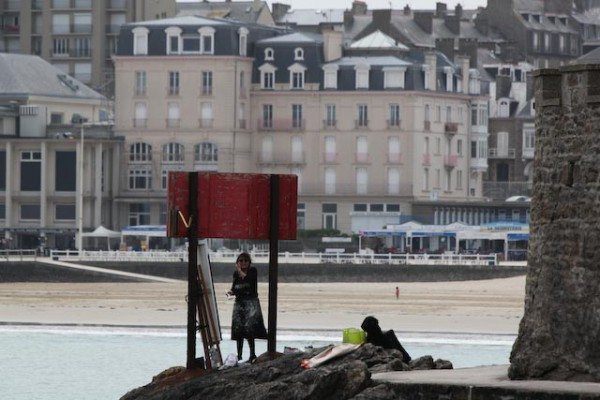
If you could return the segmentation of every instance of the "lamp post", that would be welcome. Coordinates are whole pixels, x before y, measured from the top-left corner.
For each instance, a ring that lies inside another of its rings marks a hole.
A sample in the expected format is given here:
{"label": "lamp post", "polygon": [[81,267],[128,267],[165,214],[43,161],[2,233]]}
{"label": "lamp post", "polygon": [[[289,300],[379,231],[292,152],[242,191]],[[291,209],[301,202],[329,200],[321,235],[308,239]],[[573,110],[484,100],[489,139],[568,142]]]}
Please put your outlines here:
{"label": "lamp post", "polygon": [[83,201],[83,197],[84,192],[83,188],[84,180],[84,132],[85,123],[82,122],[80,126],[80,145],[79,170],[79,181],[78,200],[79,204],[78,215],[78,229],[77,248],[80,256],[83,250],[82,246],[83,240],[83,208],[84,206]]}

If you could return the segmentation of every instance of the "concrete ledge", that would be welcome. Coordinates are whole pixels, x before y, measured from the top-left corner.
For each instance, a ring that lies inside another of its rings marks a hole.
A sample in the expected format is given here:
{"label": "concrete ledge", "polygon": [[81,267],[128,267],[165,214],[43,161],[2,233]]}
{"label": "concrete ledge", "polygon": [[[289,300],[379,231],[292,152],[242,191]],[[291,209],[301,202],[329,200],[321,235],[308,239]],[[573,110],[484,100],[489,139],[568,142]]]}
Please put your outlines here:
{"label": "concrete ledge", "polygon": [[549,381],[510,381],[507,375],[508,365],[492,366],[446,370],[432,370],[393,372],[374,374],[371,378],[378,383],[385,383],[391,386],[397,395],[404,400],[529,400],[533,399],[548,400],[593,400],[600,399],[600,383]]}

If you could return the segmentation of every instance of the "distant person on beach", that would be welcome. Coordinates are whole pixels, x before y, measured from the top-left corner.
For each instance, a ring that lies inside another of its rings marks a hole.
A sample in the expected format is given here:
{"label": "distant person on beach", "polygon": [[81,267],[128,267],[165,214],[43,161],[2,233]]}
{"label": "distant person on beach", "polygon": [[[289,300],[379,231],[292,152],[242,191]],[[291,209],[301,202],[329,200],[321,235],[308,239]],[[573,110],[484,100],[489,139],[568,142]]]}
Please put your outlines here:
{"label": "distant person on beach", "polygon": [[237,257],[232,285],[227,294],[236,296],[232,314],[231,339],[237,341],[237,352],[238,360],[242,360],[243,346],[244,338],[248,341],[250,352],[249,363],[254,362],[256,358],[255,347],[255,339],[267,339],[267,334],[258,297],[257,284],[257,269],[251,266],[251,259],[249,254],[244,252]]}
{"label": "distant person on beach", "polygon": [[400,299],[399,298],[400,291],[398,286],[396,286],[395,291],[395,292],[396,299]]}
{"label": "distant person on beach", "polygon": [[378,320],[372,316],[367,316],[364,320],[360,327],[366,332],[366,342],[378,346],[382,347],[385,349],[398,349],[402,354],[403,362],[407,363],[411,361],[411,357],[403,347],[397,338],[393,330],[389,330],[384,333],[380,327]]}

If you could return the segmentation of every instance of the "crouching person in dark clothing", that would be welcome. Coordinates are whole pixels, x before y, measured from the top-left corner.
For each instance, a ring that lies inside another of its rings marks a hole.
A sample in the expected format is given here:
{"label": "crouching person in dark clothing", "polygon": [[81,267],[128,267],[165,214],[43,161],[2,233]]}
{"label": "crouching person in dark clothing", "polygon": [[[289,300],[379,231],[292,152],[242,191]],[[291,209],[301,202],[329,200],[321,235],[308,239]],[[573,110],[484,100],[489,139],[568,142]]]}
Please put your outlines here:
{"label": "crouching person in dark clothing", "polygon": [[385,349],[398,349],[402,354],[403,358],[403,362],[407,363],[411,361],[411,357],[403,347],[396,336],[393,330],[382,331],[376,318],[372,316],[368,316],[364,320],[360,327],[367,333],[366,342],[378,346],[382,347]]}

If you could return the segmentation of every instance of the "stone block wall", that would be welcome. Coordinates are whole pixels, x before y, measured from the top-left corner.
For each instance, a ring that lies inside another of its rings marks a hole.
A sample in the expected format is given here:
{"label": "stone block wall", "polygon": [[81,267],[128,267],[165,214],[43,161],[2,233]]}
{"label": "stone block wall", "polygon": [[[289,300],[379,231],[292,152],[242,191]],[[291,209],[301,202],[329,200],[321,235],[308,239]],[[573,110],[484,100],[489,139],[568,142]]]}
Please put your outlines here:
{"label": "stone block wall", "polygon": [[531,207],[530,234],[525,304],[525,311],[510,358],[509,378],[514,379],[541,379],[587,381],[600,381],[600,65],[587,64],[535,71],[536,141],[534,167],[534,186]]}

